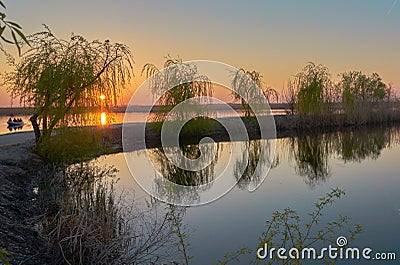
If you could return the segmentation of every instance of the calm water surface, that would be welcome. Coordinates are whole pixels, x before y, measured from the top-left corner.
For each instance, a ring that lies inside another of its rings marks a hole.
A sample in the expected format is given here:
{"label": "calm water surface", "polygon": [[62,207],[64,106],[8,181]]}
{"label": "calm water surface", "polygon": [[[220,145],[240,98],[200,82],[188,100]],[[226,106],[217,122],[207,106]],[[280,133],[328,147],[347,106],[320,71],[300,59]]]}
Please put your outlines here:
{"label": "calm water surface", "polygon": [[[123,123],[124,119],[125,113],[108,113],[102,112],[104,113],[90,113],[88,118],[86,122],[87,125],[96,125],[115,124],[119,124]],[[9,128],[7,123],[9,116],[0,116],[0,135],[2,134],[19,132],[28,131],[32,131],[33,129],[29,120],[30,116],[16,116],[23,119],[24,125],[20,128]],[[130,122],[146,122],[147,114],[143,112],[131,112],[126,114],[127,118]],[[225,117],[230,115],[228,112],[218,111],[213,114],[216,117]],[[283,110],[273,110],[274,115],[280,114],[284,114],[286,112]],[[74,125],[73,123],[70,125]]]}
{"label": "calm water surface", "polygon": [[[290,207],[306,220],[310,218],[306,215],[314,209],[314,203],[332,189],[338,187],[344,190],[347,194],[323,212],[321,227],[327,222],[333,221],[341,214],[351,218],[350,224],[360,224],[364,230],[350,246],[369,247],[377,251],[397,252],[397,262],[386,261],[379,264],[399,264],[400,254],[400,160],[400,128],[391,128],[352,132],[337,133],[284,139],[277,140],[276,159],[269,174],[258,190],[251,193],[246,190],[249,184],[258,180],[242,178],[236,187],[223,197],[207,205],[187,208],[183,221],[189,227],[189,254],[194,257],[191,264],[211,264],[222,258],[226,253],[234,251],[243,246],[257,251],[260,235],[266,228],[266,221],[270,219],[274,211]],[[103,164],[116,166],[119,170],[119,189],[134,191],[135,202],[141,203],[149,197],[135,182],[125,163],[124,154],[102,156],[99,161]],[[169,164],[160,149],[138,150],[130,154],[139,160],[144,152],[148,152],[156,160],[161,161],[160,166]],[[179,175],[173,176],[172,172],[169,177],[176,177],[176,182],[187,181],[208,181],[215,176],[211,175],[205,178],[180,172]],[[217,148],[221,158],[231,143],[219,143]],[[254,255],[242,257],[241,264],[247,264],[250,259],[254,259]],[[342,261],[337,264],[363,264],[367,262]],[[214,165],[214,170],[205,172],[209,174],[218,174],[218,165]],[[249,152],[250,166],[256,157]],[[250,143],[250,148],[257,148],[257,141]],[[144,165],[143,172],[152,171]],[[164,170],[171,170],[170,166],[165,166]],[[236,169],[230,169],[234,177]],[[348,234],[344,231],[339,236]],[[308,265],[313,262],[303,262]],[[185,147],[189,150],[193,147]]]}

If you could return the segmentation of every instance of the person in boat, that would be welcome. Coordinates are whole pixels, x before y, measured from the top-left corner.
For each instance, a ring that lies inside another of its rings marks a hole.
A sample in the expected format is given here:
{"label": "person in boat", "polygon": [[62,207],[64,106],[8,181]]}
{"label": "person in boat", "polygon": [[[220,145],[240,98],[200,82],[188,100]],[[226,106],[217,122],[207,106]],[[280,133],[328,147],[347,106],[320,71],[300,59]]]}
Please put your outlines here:
{"label": "person in boat", "polygon": [[14,117],[13,122],[17,122],[17,119],[15,118]]}
{"label": "person in boat", "polygon": [[8,122],[12,122],[12,118],[10,117],[8,121]]}

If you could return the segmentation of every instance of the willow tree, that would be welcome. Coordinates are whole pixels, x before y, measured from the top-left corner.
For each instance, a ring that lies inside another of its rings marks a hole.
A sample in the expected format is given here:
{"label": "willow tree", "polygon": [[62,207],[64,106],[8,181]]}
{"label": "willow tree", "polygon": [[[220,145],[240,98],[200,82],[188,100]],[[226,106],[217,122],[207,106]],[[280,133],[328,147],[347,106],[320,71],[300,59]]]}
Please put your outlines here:
{"label": "willow tree", "polygon": [[[179,104],[192,98],[201,97],[212,97],[213,91],[212,84],[207,76],[199,74],[195,64],[184,62],[179,58],[173,58],[167,57],[162,70],[158,68],[153,64],[148,63],[143,66],[142,70],[142,74],[146,73],[146,78],[150,78],[150,86],[153,96],[157,98],[155,104],[159,106],[159,110],[155,117],[155,121],[164,121],[167,115],[169,110]],[[187,113],[180,112],[176,112],[177,116],[176,119],[184,119]],[[195,111],[195,106],[190,109]],[[202,102],[206,104],[210,102]]]}
{"label": "willow tree", "polygon": [[328,68],[322,65],[317,65],[311,62],[303,68],[301,72],[296,75],[296,82],[298,94],[298,102],[297,106],[299,114],[319,114],[327,110],[329,101],[326,97],[326,92],[331,85],[330,76]]}
{"label": "willow tree", "polygon": [[[278,102],[279,94],[276,90],[271,87],[265,87],[260,72],[254,71],[247,71],[242,68],[234,72],[234,76],[232,82],[233,91],[231,95],[234,99],[240,101],[246,117],[255,115],[249,104],[251,103],[256,104],[262,102],[262,97],[265,97],[270,102],[273,98]],[[239,93],[233,92],[235,91]]]}
{"label": "willow tree", "polygon": [[[20,62],[10,61],[14,70],[5,75],[5,80],[12,98],[19,98],[24,105],[33,106],[35,111],[30,120],[34,129],[37,143],[48,140],[54,128],[59,125],[76,109],[86,109],[100,105],[100,95],[104,95],[104,104],[112,105],[116,103],[121,91],[130,81],[133,76],[133,58],[129,48],[125,45],[117,43],[112,43],[108,40],[101,42],[97,40],[89,41],[78,35],[73,35],[67,40],[59,39],[46,26],[46,31],[34,34],[28,38],[31,48],[22,54]],[[42,134],[39,127],[39,120],[42,125]]]}

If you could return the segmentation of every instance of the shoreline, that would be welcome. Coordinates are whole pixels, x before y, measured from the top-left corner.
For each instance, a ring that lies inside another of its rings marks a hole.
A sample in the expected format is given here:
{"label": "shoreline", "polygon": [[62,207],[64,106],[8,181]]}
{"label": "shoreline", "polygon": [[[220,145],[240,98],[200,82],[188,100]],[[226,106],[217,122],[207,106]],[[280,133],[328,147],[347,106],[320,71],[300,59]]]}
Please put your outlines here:
{"label": "shoreline", "polygon": [[[361,122],[357,122],[348,118],[343,115],[337,115],[330,115],[329,117],[321,116],[316,122],[316,117],[302,117],[294,115],[284,115],[274,116],[276,131],[276,139],[291,137],[297,137],[322,133],[359,130],[380,127],[388,127],[400,125],[400,114],[395,118],[391,117],[384,120],[368,120]],[[161,137],[159,129],[154,130],[154,123],[146,123],[146,136],[145,140],[146,146],[142,146],[140,139],[130,138],[133,143],[127,148],[122,146],[122,124],[115,124],[102,127],[92,127],[93,130],[99,130],[106,146],[114,149],[116,153],[127,151],[133,151],[148,148],[152,148],[161,147]],[[211,128],[199,130],[194,133],[181,133],[179,138],[181,143],[185,145],[190,144],[198,144],[201,139],[205,137],[210,137],[216,142],[223,142],[230,141],[229,135],[223,126],[215,122]],[[249,140],[260,139],[260,129],[254,118],[242,118],[246,128]],[[133,127],[136,124],[132,123]]]}
{"label": "shoreline", "polygon": [[[277,115],[273,116],[275,122],[276,134],[276,138],[294,137],[299,136],[320,133],[354,130],[384,126],[391,126],[400,124],[400,114],[383,117],[379,116],[379,119],[373,117],[368,120],[360,121],[353,120],[341,114],[333,115],[310,116],[286,115]],[[197,144],[203,137],[210,137],[216,142],[230,141],[229,135],[222,125],[212,120],[212,125],[198,130],[194,133],[180,133],[180,141],[184,144]],[[103,142],[108,147],[112,147],[118,152],[123,152],[122,139],[122,131],[123,123],[106,125],[75,127],[68,127],[74,129],[81,128],[85,128],[97,131],[100,131]],[[141,126],[146,125],[146,146],[139,145],[140,139],[136,138],[130,139],[137,144],[132,144],[129,151],[146,148],[161,147],[161,137],[159,129],[154,129],[156,122],[135,122],[129,124],[133,126]],[[18,144],[34,139],[34,135],[33,131],[19,132],[0,134],[0,147]],[[260,130],[257,122],[254,117],[241,117],[246,128],[249,140],[257,139],[261,139]],[[227,117],[222,119],[228,120],[231,118]]]}
{"label": "shoreline", "polygon": [[[34,108],[30,107],[0,107],[0,116],[32,115],[34,112]],[[161,106],[140,105],[138,106],[130,107],[130,110],[127,112],[142,112],[144,113],[149,111],[153,113],[158,112]],[[270,106],[271,110],[290,110],[290,104],[282,103],[271,103]],[[128,105],[121,105],[123,106],[110,107],[110,111],[114,113],[126,113]],[[227,104],[235,110],[241,110],[242,108],[241,104],[235,103],[229,103]],[[221,109],[219,104],[211,104],[213,110],[217,111]],[[90,108],[88,112],[93,112],[100,111],[100,108]]]}
{"label": "shoreline", "polygon": [[21,144],[5,146],[0,146],[0,181],[2,184],[0,188],[0,249],[6,249],[11,255],[5,257],[10,260],[12,264],[36,264],[40,261],[46,263],[44,259],[46,240],[41,234],[40,219],[42,218],[43,210],[39,205],[39,196],[35,189],[40,186],[41,172],[44,164],[42,159],[37,155],[31,152],[31,147],[35,145],[33,141],[26,141]]}
{"label": "shoreline", "polygon": [[[21,115],[31,115],[35,112],[33,107],[0,107],[0,116]],[[153,106],[147,105],[139,105],[135,106],[130,106],[128,113],[142,112],[144,113],[149,111],[153,113],[159,111],[161,106],[157,105]],[[280,110],[290,112],[293,106],[292,104],[288,103],[269,103],[270,109],[273,110]],[[120,106],[110,107],[109,111],[116,113],[126,113],[128,105],[122,105]],[[392,101],[387,103],[386,107],[390,109],[400,109],[400,102],[396,101]],[[242,105],[239,103],[227,103],[231,108],[237,111],[242,110]],[[342,103],[331,103],[330,108],[337,110],[342,110],[343,108]],[[220,110],[224,110],[226,108],[221,108],[221,104],[212,104],[208,106],[210,106],[212,110],[216,111]],[[89,112],[94,112],[102,110],[98,107],[93,107],[85,109]],[[370,107],[374,107],[374,103],[370,103]]]}

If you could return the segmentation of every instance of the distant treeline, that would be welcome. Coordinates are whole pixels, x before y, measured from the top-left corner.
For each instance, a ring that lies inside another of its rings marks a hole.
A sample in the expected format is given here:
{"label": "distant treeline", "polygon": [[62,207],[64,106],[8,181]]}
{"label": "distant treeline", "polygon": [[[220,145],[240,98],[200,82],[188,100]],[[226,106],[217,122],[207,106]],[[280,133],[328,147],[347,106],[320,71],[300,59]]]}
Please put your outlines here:
{"label": "distant treeline", "polygon": [[[18,107],[16,108],[0,108],[0,116],[5,116],[26,115],[32,115],[34,110],[33,108],[25,107]],[[135,106],[130,108],[128,112],[147,112],[149,109],[152,112],[157,112],[160,108],[160,106],[154,106],[152,107],[148,105],[141,105],[139,106]],[[271,110],[285,110],[290,111],[292,105],[289,103],[269,103]],[[128,107],[125,105],[113,107],[110,110],[114,113],[124,113]],[[400,109],[400,102],[396,101],[391,102],[387,103],[387,107],[396,109]],[[343,108],[343,104],[339,102],[335,103],[331,103],[331,108],[339,110]],[[235,110],[241,110],[242,108],[241,104],[235,103],[227,103]],[[215,104],[211,107],[215,110],[223,109],[222,105],[218,104]],[[94,112],[99,111],[99,108],[90,108]],[[374,103],[370,103],[371,106],[374,106]]]}
{"label": "distant treeline", "polygon": [[0,108],[0,116],[9,116],[26,115],[32,115],[34,112],[34,108],[24,107],[17,107],[15,108]]}

